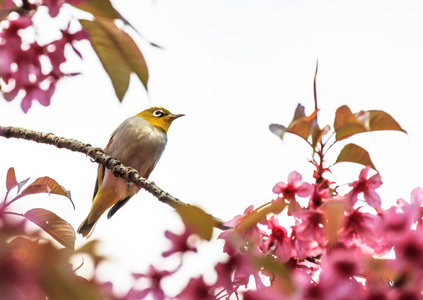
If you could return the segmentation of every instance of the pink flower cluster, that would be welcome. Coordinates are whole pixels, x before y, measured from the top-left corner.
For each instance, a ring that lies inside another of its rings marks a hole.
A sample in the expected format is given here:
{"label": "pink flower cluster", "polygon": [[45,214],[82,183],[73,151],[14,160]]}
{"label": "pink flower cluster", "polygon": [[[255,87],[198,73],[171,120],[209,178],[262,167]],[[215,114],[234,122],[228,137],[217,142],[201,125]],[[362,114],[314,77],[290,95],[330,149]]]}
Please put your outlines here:
{"label": "pink flower cluster", "polygon": [[[264,217],[251,224],[251,217],[260,210],[249,206],[243,214],[226,223],[231,229],[222,232],[219,238],[225,241],[223,250],[227,255],[227,259],[214,267],[218,277],[213,284],[206,283],[202,276],[191,279],[176,299],[242,299],[246,300],[299,299],[421,299],[423,287],[423,189],[417,188],[412,191],[410,203],[400,199],[394,207],[384,210],[380,207],[381,203],[379,195],[374,191],[382,184],[379,173],[367,178],[370,170],[367,166],[360,174],[358,180],[350,184],[351,189],[345,196],[340,196],[324,184],[312,184],[304,183],[300,174],[293,172],[288,176],[288,183],[277,183],[273,190],[279,196],[269,206],[284,202],[288,209],[288,214],[283,218],[291,218],[295,224],[287,228],[281,224],[282,213],[276,213],[268,217]],[[167,276],[172,276],[174,272],[151,270],[145,276],[151,278],[151,287],[134,294],[141,298],[149,294],[155,299],[167,299],[159,280]],[[187,242],[190,233],[189,229],[183,235],[166,234],[173,244],[170,250],[163,254],[167,256],[197,250]],[[340,220],[338,225],[333,222],[334,214],[329,211],[333,203],[342,208],[335,216]],[[297,201],[300,197],[309,199],[309,205],[303,208]],[[329,236],[335,231],[335,238]]]}
{"label": "pink flower cluster", "polygon": [[[37,5],[22,1],[22,7],[13,7],[13,3],[8,3],[9,8],[16,11],[9,14],[7,18],[0,23],[0,85],[4,99],[10,101],[16,98],[21,98],[21,106],[23,111],[27,112],[32,105],[32,101],[36,100],[44,106],[48,106],[55,89],[58,80],[67,75],[76,75],[74,74],[64,74],[59,67],[66,61],[65,52],[66,45],[71,45],[77,55],[82,56],[73,46],[73,42],[88,38],[86,32],[82,30],[72,33],[70,32],[69,27],[63,30],[58,29],[61,33],[61,38],[46,44],[39,44],[34,37],[38,27],[34,23],[33,18],[39,7],[46,6],[51,17],[56,17],[59,13],[61,5],[66,2],[74,4],[81,0],[67,1],[55,1],[45,0]],[[32,30],[30,34],[27,33]]]}

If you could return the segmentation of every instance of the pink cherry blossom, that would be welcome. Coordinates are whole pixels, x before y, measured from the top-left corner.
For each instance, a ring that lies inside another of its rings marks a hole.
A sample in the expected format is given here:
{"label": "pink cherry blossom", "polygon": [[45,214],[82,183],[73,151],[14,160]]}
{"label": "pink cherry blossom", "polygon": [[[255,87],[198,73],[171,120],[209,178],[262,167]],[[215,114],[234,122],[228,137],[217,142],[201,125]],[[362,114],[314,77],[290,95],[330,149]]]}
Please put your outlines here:
{"label": "pink cherry blossom", "polygon": [[410,196],[410,203],[408,203],[402,199],[397,200],[399,206],[400,206],[409,219],[409,220],[413,222],[417,222],[417,229],[422,230],[423,228],[423,189],[420,187],[416,187],[418,188],[413,189]]}
{"label": "pink cherry blossom", "polygon": [[277,258],[279,260],[283,262],[290,260],[293,255],[293,250],[291,240],[288,236],[286,229],[280,225],[276,217],[274,217],[269,219],[267,225],[271,232],[269,236],[263,241],[261,246],[262,250],[265,254],[269,253],[273,253]]}
{"label": "pink cherry blossom", "polygon": [[75,47],[74,43],[83,39],[88,39],[88,35],[85,30],[81,30],[74,32],[70,32],[69,25],[64,31],[57,27],[56,30],[62,32],[62,37],[46,45],[41,45],[35,40],[26,38],[22,31],[33,28],[36,31],[36,25],[32,18],[39,6],[47,6],[51,16],[56,16],[59,12],[61,5],[66,2],[78,3],[83,1],[77,0],[68,1],[62,0],[58,1],[44,0],[36,4],[38,5],[30,4],[24,9],[29,10],[17,18],[13,17],[2,20],[2,26],[0,29],[0,54],[1,58],[0,67],[0,77],[4,83],[0,88],[3,98],[9,102],[17,98],[21,100],[22,111],[27,112],[31,106],[33,101],[37,100],[40,104],[45,106],[49,105],[57,83],[61,78],[67,75],[74,75],[77,73],[69,74],[64,74],[60,69],[61,64],[65,62],[66,58],[64,54],[66,45],[70,45],[78,56],[83,57]]}
{"label": "pink cherry blossom", "polygon": [[[292,232],[291,234],[293,247],[296,255],[299,259],[303,260],[307,258],[308,257],[315,257],[321,255],[324,250],[319,244],[316,240],[308,239],[302,239],[301,235],[297,234],[295,225],[292,228]],[[298,220],[296,224],[300,223],[298,222]]]}
{"label": "pink cherry blossom", "polygon": [[[316,209],[320,207],[323,203],[325,199],[329,198],[329,188],[325,187],[322,187],[322,184],[316,184],[313,184],[313,191],[311,194],[308,207],[311,209]],[[326,185],[326,180],[325,183]]]}
{"label": "pink cherry blossom", "polygon": [[264,287],[261,280],[259,276],[259,271],[252,257],[248,255],[239,253],[234,253],[229,256],[228,260],[225,262],[218,263],[215,268],[217,274],[219,274],[218,279],[214,285],[217,289],[223,287],[229,295],[235,293],[240,286],[247,286],[250,280],[250,277],[254,277],[257,288],[261,288]]}
{"label": "pink cherry blossom", "polygon": [[204,281],[202,276],[201,276],[197,278],[191,278],[187,285],[186,286],[182,291],[181,293],[177,295],[175,299],[188,300],[197,300],[201,299],[206,300],[215,300],[216,298],[211,292],[210,286],[207,285]]}
{"label": "pink cherry blossom", "polygon": [[395,241],[402,238],[404,234],[405,234],[409,231],[411,226],[414,221],[414,217],[415,213],[409,209],[408,210],[404,210],[399,207],[394,206],[380,213],[382,220],[382,231],[389,241],[395,243]]}
{"label": "pink cherry blossom", "polygon": [[281,295],[281,290],[277,288],[274,288],[270,287],[265,289],[257,290],[249,290],[243,293],[243,299],[246,300],[279,300],[282,298]]}
{"label": "pink cherry blossom", "polygon": [[143,278],[147,278],[150,282],[148,287],[143,289],[131,289],[125,298],[129,300],[142,299],[149,295],[155,300],[162,300],[166,299],[165,294],[161,286],[161,280],[164,278],[174,273],[169,271],[163,270],[157,270],[152,264],[146,274],[132,274],[135,279]]}
{"label": "pink cherry blossom", "polygon": [[358,247],[363,253],[370,254],[375,254],[382,255],[389,251],[390,247],[385,235],[382,234],[382,221],[380,216],[365,212],[362,212],[359,208],[350,212],[345,216],[344,223],[338,237],[339,241],[350,247]]}
{"label": "pink cherry blossom", "polygon": [[[226,226],[233,228],[222,232],[219,236],[219,238],[225,240],[224,252],[228,253],[232,253],[237,251],[247,243],[251,246],[253,251],[260,253],[259,245],[261,244],[263,234],[262,230],[258,228],[257,224],[252,224],[244,229],[240,230],[238,226],[251,214],[254,213],[254,209],[252,205],[246,208],[243,215],[239,215],[224,224]],[[264,223],[264,220],[260,222]]]}
{"label": "pink cherry blossom", "polygon": [[348,249],[340,247],[340,248],[333,249],[328,252],[322,257],[321,268],[321,273],[319,279],[319,284],[327,298],[325,299],[363,299],[362,295],[360,295],[364,290],[362,285],[358,283],[354,277],[360,275],[364,270],[365,259],[360,252],[356,251],[352,248]]}
{"label": "pink cherry blossom", "polygon": [[171,255],[176,253],[180,253],[182,254],[189,251],[196,252],[197,252],[197,249],[188,242],[188,238],[192,235],[192,231],[188,229],[184,229],[186,230],[180,235],[175,234],[169,231],[165,231],[165,236],[170,240],[172,244],[171,248],[167,251],[163,252],[162,255],[163,257],[167,257]]}
{"label": "pink cherry blossom", "polygon": [[326,239],[324,231],[324,226],[325,221],[324,216],[322,211],[318,210],[305,210],[295,215],[302,222],[297,222],[293,227],[295,234],[296,238],[301,239],[305,241],[316,241],[320,247],[324,247],[326,243]]}
{"label": "pink cherry blossom", "polygon": [[48,9],[49,15],[54,18],[55,17],[59,14],[61,6],[65,3],[77,4],[82,2],[85,0],[43,0],[43,5],[47,7]]}
{"label": "pink cherry blossom", "polygon": [[354,182],[349,185],[353,187],[352,191],[346,195],[347,202],[350,208],[354,206],[357,201],[358,195],[362,193],[367,204],[371,206],[376,209],[380,207],[381,203],[381,199],[379,195],[375,191],[375,189],[382,185],[381,177],[378,173],[374,175],[368,179],[367,178],[368,173],[370,169],[369,165],[361,171],[359,176],[359,180]]}
{"label": "pink cherry blossom", "polygon": [[295,196],[304,197],[309,197],[312,191],[312,187],[310,184],[302,182],[302,176],[298,172],[294,171],[289,174],[288,179],[288,183],[279,182],[273,187],[273,192],[277,194],[281,194],[287,199],[295,199]]}
{"label": "pink cherry blossom", "polygon": [[423,266],[423,232],[414,230],[410,230],[404,234],[401,239],[397,240],[394,249],[396,257],[399,261],[409,264],[410,267],[418,268],[418,270],[422,270]]}

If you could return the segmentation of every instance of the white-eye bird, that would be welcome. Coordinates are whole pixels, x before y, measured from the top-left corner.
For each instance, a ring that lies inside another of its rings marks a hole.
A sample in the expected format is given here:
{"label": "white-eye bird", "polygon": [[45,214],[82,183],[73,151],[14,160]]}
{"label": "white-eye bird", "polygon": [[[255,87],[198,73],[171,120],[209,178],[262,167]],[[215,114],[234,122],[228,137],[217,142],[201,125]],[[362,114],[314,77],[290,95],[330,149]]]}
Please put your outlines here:
{"label": "white-eye bird", "polygon": [[[159,160],[165,148],[167,141],[167,132],[172,122],[184,114],[173,114],[165,108],[157,107],[153,107],[143,111],[136,115],[125,120],[114,132],[104,150],[105,153],[119,160],[125,165],[136,169],[142,177],[147,179]],[[105,169],[104,165],[99,165],[97,180],[95,187],[93,200],[91,209],[87,217],[78,228],[78,232],[85,237],[91,235],[94,226],[103,213],[111,207],[108,213],[108,218],[112,217],[129,199],[139,191],[138,187],[131,183],[127,183],[125,179],[115,176],[109,169]]]}

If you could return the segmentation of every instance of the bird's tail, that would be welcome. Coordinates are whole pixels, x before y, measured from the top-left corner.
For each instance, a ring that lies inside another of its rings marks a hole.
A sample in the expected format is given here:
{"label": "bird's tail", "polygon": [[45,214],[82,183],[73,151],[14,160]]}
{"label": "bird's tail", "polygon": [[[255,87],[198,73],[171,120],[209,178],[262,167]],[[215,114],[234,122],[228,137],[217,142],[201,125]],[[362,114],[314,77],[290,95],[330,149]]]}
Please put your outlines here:
{"label": "bird's tail", "polygon": [[88,217],[87,217],[78,228],[77,232],[83,236],[89,238],[91,235],[95,227],[96,223],[96,221],[92,223],[89,223],[88,221]]}

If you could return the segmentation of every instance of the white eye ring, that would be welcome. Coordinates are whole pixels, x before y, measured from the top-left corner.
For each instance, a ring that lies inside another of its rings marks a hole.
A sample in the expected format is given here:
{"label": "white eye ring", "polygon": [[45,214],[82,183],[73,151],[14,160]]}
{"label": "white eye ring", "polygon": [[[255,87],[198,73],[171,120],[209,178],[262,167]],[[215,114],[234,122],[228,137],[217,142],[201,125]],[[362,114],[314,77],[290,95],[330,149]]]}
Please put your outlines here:
{"label": "white eye ring", "polygon": [[153,116],[158,117],[160,117],[164,115],[164,112],[161,110],[156,110],[153,112]]}

